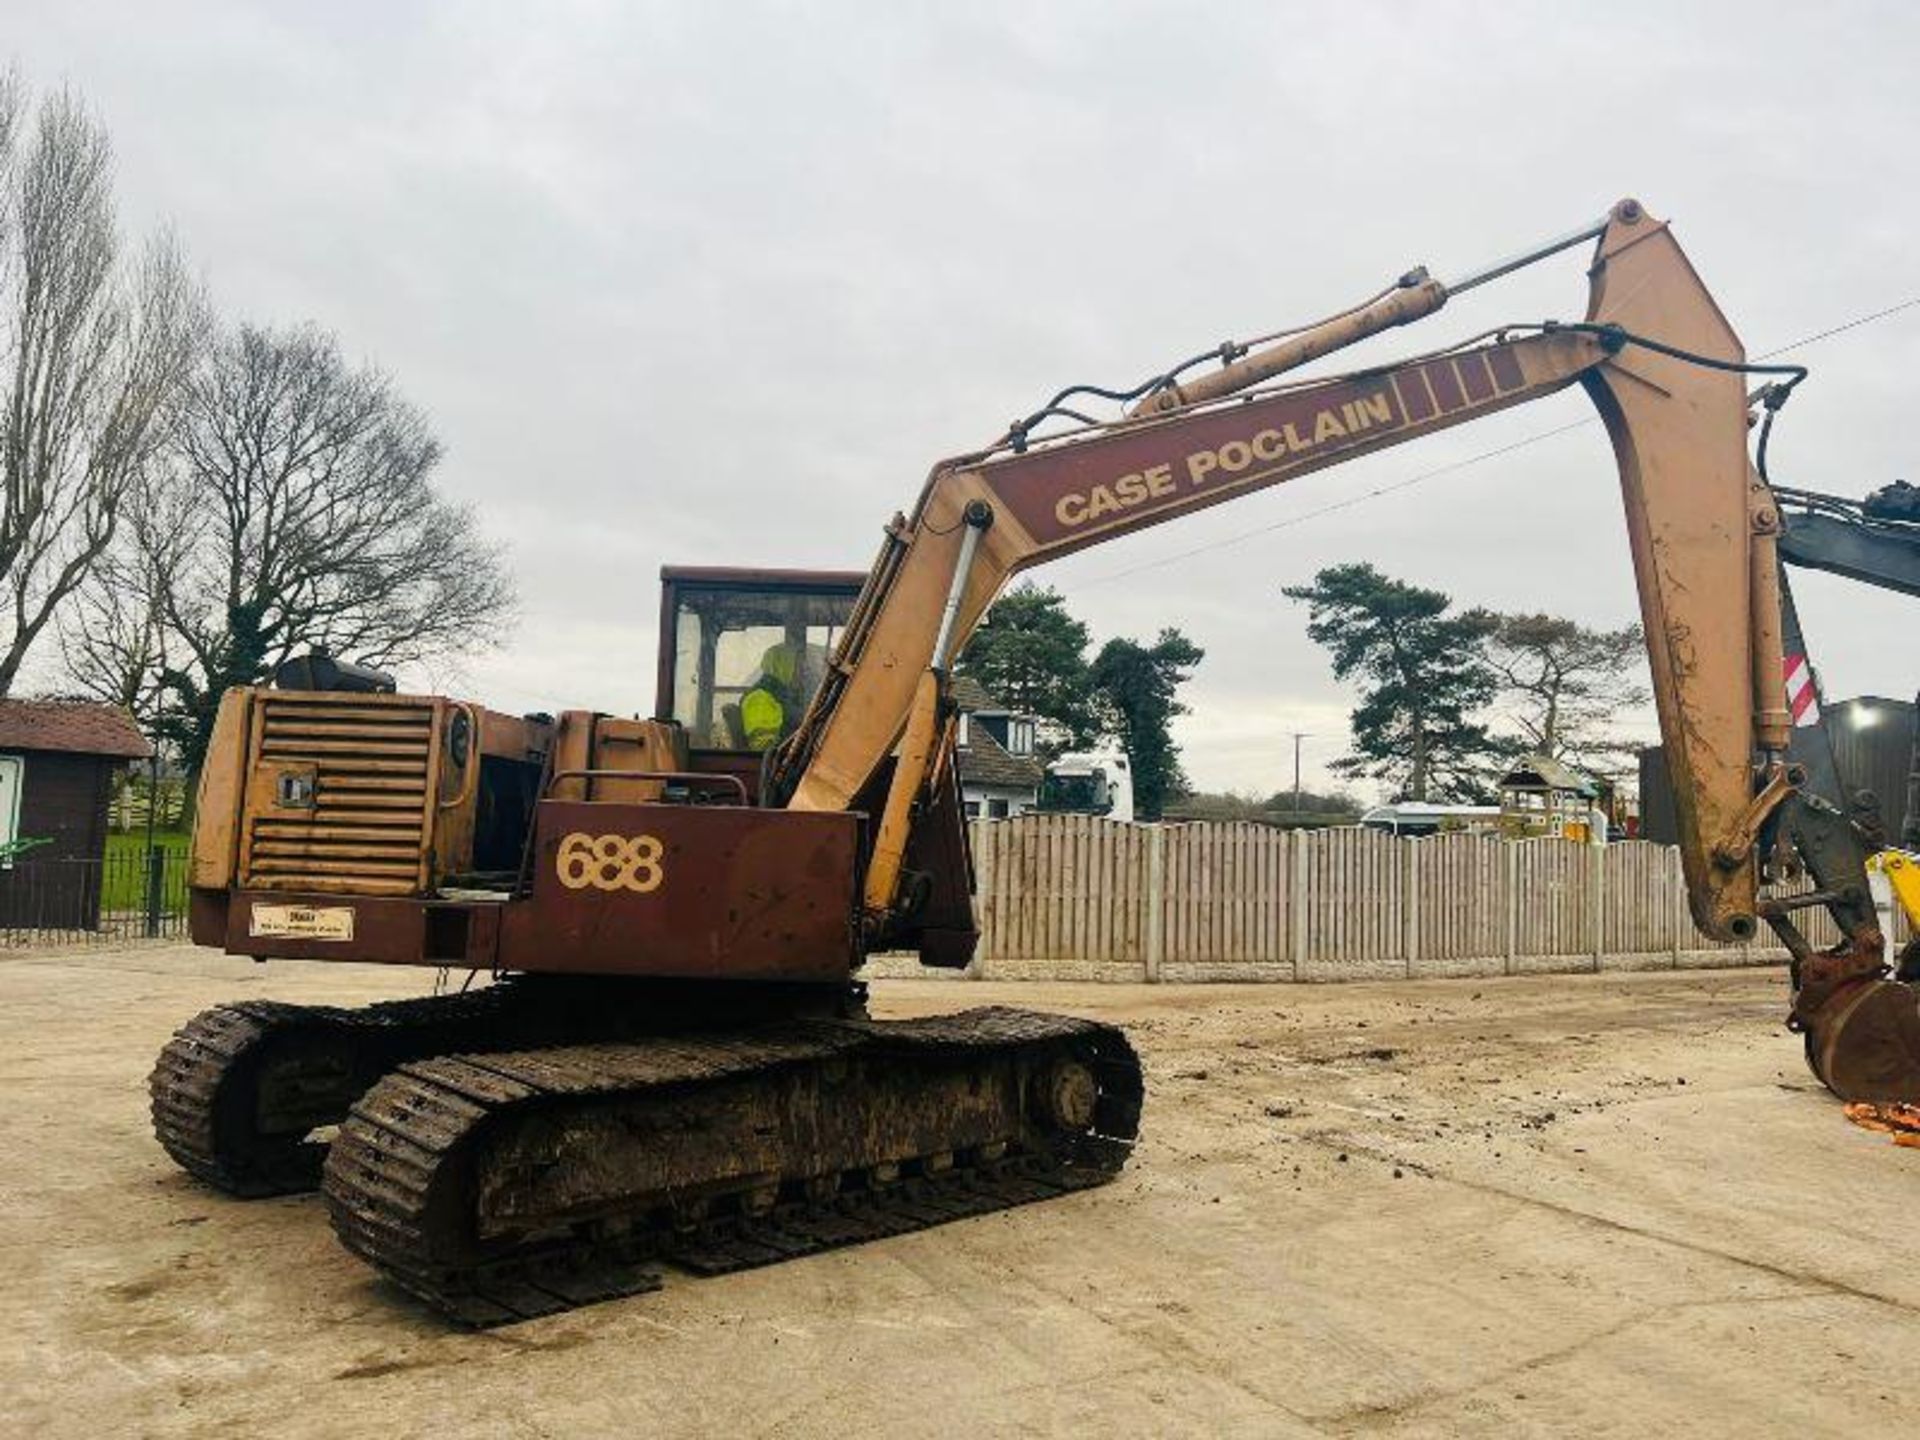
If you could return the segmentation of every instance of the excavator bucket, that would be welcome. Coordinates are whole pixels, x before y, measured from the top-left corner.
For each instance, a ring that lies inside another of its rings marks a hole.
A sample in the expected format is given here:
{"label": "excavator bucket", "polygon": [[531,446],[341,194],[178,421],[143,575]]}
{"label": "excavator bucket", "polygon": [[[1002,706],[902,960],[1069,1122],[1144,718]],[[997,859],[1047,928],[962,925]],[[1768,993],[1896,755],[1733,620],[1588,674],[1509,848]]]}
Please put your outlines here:
{"label": "excavator bucket", "polygon": [[1891,1102],[1920,1102],[1920,988],[1900,981],[1873,979],[1840,988],[1804,1022],[1807,1054],[1811,1069],[1834,1094],[1846,1101]]}

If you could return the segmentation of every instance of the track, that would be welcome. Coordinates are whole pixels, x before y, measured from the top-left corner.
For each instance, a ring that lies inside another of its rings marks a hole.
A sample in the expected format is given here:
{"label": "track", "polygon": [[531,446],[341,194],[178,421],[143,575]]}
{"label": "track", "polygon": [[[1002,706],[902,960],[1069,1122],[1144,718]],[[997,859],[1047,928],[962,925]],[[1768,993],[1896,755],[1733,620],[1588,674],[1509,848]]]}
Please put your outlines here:
{"label": "track", "polygon": [[491,1326],[657,1286],[662,1262],[707,1275],[925,1227],[1102,1183],[1117,1175],[1138,1132],[1141,1068],[1122,1031],[1092,1022],[1005,1008],[914,1021],[804,1020],[640,1042],[432,1058],[402,1065],[356,1102],[326,1160],[323,1188],[339,1238],[398,1284],[464,1324]]}
{"label": "track", "polygon": [[181,1168],[224,1192],[247,1199],[316,1188],[327,1145],[313,1134],[342,1120],[354,1100],[383,1073],[405,1059],[473,1045],[505,1044],[509,986],[492,986],[470,994],[391,1002],[355,1009],[250,1001],[217,1006],[196,1016],[164,1046],[148,1082],[155,1136]]}
{"label": "track", "polygon": [[190,1020],[164,1047],[148,1080],[155,1137],[182,1169],[229,1194],[246,1199],[316,1189],[327,1147],[324,1131],[344,1120],[353,1102],[382,1076],[407,1060],[464,1051],[507,1051],[673,1032],[796,1014],[864,1014],[864,987],[757,986],[751,994],[688,983],[643,983],[610,979],[518,976],[468,993],[395,1001],[354,1008],[248,1001],[216,1006]]}

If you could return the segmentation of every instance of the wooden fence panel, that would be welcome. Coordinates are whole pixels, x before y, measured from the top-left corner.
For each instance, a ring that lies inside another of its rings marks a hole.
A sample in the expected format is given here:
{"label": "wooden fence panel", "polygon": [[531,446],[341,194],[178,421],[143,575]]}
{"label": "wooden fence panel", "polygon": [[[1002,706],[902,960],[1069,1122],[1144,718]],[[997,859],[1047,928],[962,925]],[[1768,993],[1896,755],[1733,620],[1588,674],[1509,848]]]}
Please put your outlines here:
{"label": "wooden fence panel", "polygon": [[1628,841],[1601,849],[1602,951],[1608,956],[1663,957],[1672,965],[1676,951],[1695,940],[1676,848],[1641,841]]}
{"label": "wooden fence panel", "polygon": [[1288,887],[1289,835],[1274,828],[1247,823],[1166,825],[1161,832],[1164,851],[1163,960],[1176,964],[1216,965],[1229,962],[1275,965],[1288,963]]}
{"label": "wooden fence panel", "polygon": [[1085,816],[1035,815],[1012,822],[976,822],[969,828],[976,869],[976,920],[981,932],[981,955],[1010,960],[1083,961],[1122,966],[1141,966],[1145,960],[1143,912],[1148,888],[1144,863],[1146,826],[1119,826]]}
{"label": "wooden fence panel", "polygon": [[1306,851],[1304,900],[1307,914],[1306,943],[1298,968],[1301,979],[1367,978],[1405,973],[1402,863],[1407,843],[1373,830],[1350,827],[1295,833],[1295,839]]}
{"label": "wooden fence panel", "polygon": [[1594,847],[1548,838],[1512,842],[1517,860],[1518,925],[1512,965],[1515,973],[1590,968],[1594,962],[1593,906],[1596,899]]}
{"label": "wooden fence panel", "polygon": [[1418,920],[1412,967],[1416,973],[1444,974],[1479,973],[1504,967],[1507,921],[1507,845],[1495,837],[1457,834],[1406,842],[1415,868]]}

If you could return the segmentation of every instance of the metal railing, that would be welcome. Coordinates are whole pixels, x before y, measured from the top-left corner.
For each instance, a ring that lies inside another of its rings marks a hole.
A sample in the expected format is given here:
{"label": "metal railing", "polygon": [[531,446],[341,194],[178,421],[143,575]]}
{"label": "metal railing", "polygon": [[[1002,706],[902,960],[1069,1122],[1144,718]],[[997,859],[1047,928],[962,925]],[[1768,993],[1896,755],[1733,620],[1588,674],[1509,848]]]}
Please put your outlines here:
{"label": "metal railing", "polygon": [[182,849],[160,847],[120,849],[98,859],[35,859],[31,851],[0,868],[0,948],[68,944],[114,944],[143,939],[180,938],[187,933],[188,856]]}

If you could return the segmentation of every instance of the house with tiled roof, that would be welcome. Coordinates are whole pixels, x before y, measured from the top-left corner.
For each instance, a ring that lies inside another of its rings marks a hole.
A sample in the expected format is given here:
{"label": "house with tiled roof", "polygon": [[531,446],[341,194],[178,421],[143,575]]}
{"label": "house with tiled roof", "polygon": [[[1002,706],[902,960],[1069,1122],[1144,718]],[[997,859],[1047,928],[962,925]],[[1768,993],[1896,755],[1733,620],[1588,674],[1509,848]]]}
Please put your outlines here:
{"label": "house with tiled roof", "polygon": [[1046,768],[1035,752],[1035,722],[1032,716],[1017,713],[996,700],[972,676],[960,675],[952,680],[951,693],[959,713],[956,749],[965,812],[969,818],[1010,818],[1034,807]]}

